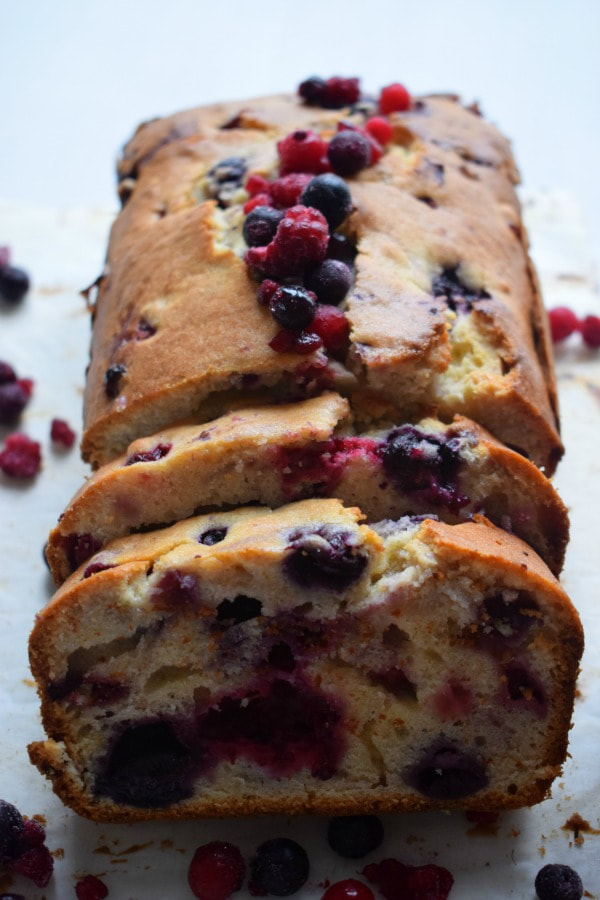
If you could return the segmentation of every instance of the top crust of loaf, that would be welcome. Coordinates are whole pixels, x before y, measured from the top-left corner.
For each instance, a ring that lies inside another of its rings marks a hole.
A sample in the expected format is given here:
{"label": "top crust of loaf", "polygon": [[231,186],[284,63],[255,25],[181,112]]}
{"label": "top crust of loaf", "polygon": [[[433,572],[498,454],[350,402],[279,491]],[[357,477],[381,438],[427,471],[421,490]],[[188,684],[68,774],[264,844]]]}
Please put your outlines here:
{"label": "top crust of loaf", "polygon": [[[144,124],[126,147],[118,171],[132,193],[112,229],[105,274],[100,280],[85,404],[84,457],[97,466],[122,452],[131,441],[192,416],[221,415],[240,394],[288,398],[331,385],[350,395],[358,418],[370,422],[380,414],[396,422],[399,416],[437,414],[448,420],[457,412],[475,419],[551,473],[562,451],[558,433],[550,347],[537,284],[529,262],[514,184],[518,178],[507,140],[490,124],[449,98],[429,97],[415,103],[411,112],[393,115],[394,141],[380,162],[349,181],[355,209],[346,226],[358,240],[357,277],[345,310],[351,325],[351,345],[342,378],[328,371],[330,382],[306,379],[306,365],[323,357],[273,352],[267,345],[278,329],[266,310],[257,306],[255,289],[232,235],[239,226],[203,194],[203,177],[216,162],[229,156],[244,156],[249,171],[272,173],[276,164],[276,141],[294,129],[307,127],[331,134],[344,113],[308,108],[291,95],[207,107]],[[453,316],[431,292],[431,280],[445,268],[455,266],[466,284],[489,293],[452,337]],[[120,394],[108,399],[103,382],[107,367],[125,366]],[[143,318],[157,330],[146,340],[135,340],[136,326]],[[435,201],[437,209],[419,201],[423,194]]]}

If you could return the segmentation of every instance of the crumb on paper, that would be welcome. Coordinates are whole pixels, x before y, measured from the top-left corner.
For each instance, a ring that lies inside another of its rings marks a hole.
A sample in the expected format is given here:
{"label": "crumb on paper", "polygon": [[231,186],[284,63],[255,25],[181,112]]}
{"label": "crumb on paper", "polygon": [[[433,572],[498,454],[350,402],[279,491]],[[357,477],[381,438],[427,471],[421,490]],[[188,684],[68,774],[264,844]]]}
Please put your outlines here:
{"label": "crumb on paper", "polygon": [[163,849],[172,849],[173,847],[173,841],[170,839],[164,839],[160,841],[160,848]]}
{"label": "crumb on paper", "polygon": [[[561,831],[573,831],[573,841],[578,846],[582,846],[584,842],[583,833],[595,835],[600,834],[600,829],[594,829],[587,820],[583,819],[579,813],[575,812],[567,820],[565,824],[561,826]],[[572,846],[571,840],[568,846]]]}
{"label": "crumb on paper", "polygon": [[51,851],[50,851],[52,856],[56,859],[63,859],[65,854],[64,848],[56,848],[55,850]]}
{"label": "crumb on paper", "polygon": [[540,857],[544,857],[546,853],[546,849],[544,846],[540,846],[538,849],[538,854],[539,852]]}
{"label": "crumb on paper", "polygon": [[507,837],[511,837],[516,838],[520,836],[521,832],[521,830],[513,826],[507,833]]}
{"label": "crumb on paper", "polygon": [[33,679],[24,678],[23,677],[22,682],[25,686],[34,688],[36,685],[35,681],[31,680]]}
{"label": "crumb on paper", "polygon": [[42,814],[34,814],[34,815],[30,817],[33,819],[43,826],[46,826],[47,822],[46,817]]}

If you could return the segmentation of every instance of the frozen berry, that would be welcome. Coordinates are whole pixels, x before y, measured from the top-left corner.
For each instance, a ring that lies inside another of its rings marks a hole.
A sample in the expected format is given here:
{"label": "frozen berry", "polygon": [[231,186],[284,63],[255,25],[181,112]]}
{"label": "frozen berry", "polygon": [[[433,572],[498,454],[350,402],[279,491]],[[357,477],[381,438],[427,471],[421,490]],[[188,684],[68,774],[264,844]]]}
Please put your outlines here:
{"label": "frozen berry", "polygon": [[366,132],[374,138],[379,144],[384,146],[391,141],[393,134],[393,130],[389,120],[381,116],[374,116],[367,121],[365,125]]}
{"label": "frozen berry", "polygon": [[73,446],[75,439],[75,432],[70,427],[66,421],[56,418],[52,420],[51,427],[51,440],[68,448]]}
{"label": "frozen berry", "polygon": [[29,289],[30,283],[28,274],[23,270],[13,266],[8,265],[0,268],[0,296],[6,301],[10,303],[17,303],[23,298]]}
{"label": "frozen berry", "polygon": [[567,307],[556,307],[548,312],[552,339],[555,343],[563,341],[576,331],[579,327],[579,320],[575,313]]}
{"label": "frozen berry", "polygon": [[0,361],[0,385],[7,383],[16,382],[16,374],[13,368],[6,362]]}
{"label": "frozen berry", "polygon": [[30,393],[22,381],[16,380],[11,382],[0,383],[0,424],[5,425],[15,424],[19,418],[30,398]]}
{"label": "frozen berry", "polygon": [[269,194],[270,184],[268,179],[263,176],[256,174],[251,174],[245,183],[245,188],[250,197],[253,197],[259,194],[264,193]]}
{"label": "frozen berry", "polygon": [[580,900],[583,894],[583,884],[577,872],[567,865],[555,864],[548,864],[539,871],[535,880],[535,889],[539,900]]}
{"label": "frozen berry", "polygon": [[327,253],[327,258],[337,259],[349,265],[352,265],[356,257],[358,251],[355,243],[347,237],[341,234],[333,233],[330,238]]}
{"label": "frozen berry", "polygon": [[76,882],[75,891],[78,900],[104,900],[108,895],[109,891],[105,884],[98,878],[92,875],[88,875]]}
{"label": "frozen berry", "polygon": [[298,91],[299,96],[303,98],[308,105],[320,105],[326,87],[326,83],[324,79],[317,76],[313,76],[303,81],[299,86]]}
{"label": "frozen berry", "polygon": [[47,847],[44,844],[34,847],[21,855],[11,863],[11,868],[16,872],[32,880],[36,886],[41,888],[46,887],[50,880],[54,866],[54,860]]}
{"label": "frozen berry", "polygon": [[593,315],[588,315],[581,321],[580,328],[582,337],[587,346],[594,349],[600,347],[600,317]]}
{"label": "frozen berry", "polygon": [[340,131],[331,140],[327,151],[327,155],[333,171],[338,175],[351,176],[357,173],[369,165],[371,161],[371,146],[366,137],[358,131]]}
{"label": "frozen berry", "polygon": [[202,900],[225,900],[242,887],[245,874],[245,864],[240,850],[234,845],[228,842],[214,841],[196,849],[188,870],[188,882],[194,896]]}
{"label": "frozen berry", "polygon": [[113,399],[119,394],[121,381],[126,372],[125,366],[121,365],[115,365],[108,368],[105,373],[104,380],[104,386],[106,395],[111,399]]}
{"label": "frozen berry", "polygon": [[7,436],[4,448],[0,453],[0,469],[10,478],[32,478],[38,473],[41,466],[41,449],[39,443],[31,440],[25,435],[19,432]]}
{"label": "frozen berry", "polygon": [[45,830],[39,821],[32,819],[24,818],[24,828],[21,840],[21,853],[28,849],[38,846],[44,843],[46,836]]}
{"label": "frozen berry", "polygon": [[344,180],[338,176],[331,173],[327,173],[316,176],[310,180],[303,190],[299,202],[303,205],[317,209],[323,214],[332,230],[338,227],[345,220],[352,210],[352,201],[350,192]]}
{"label": "frozen berry", "polygon": [[311,323],[315,315],[317,305],[314,294],[300,287],[290,285],[279,287],[271,299],[269,306],[270,311],[276,322],[286,329],[294,331],[302,331]]}
{"label": "frozen berry", "polygon": [[258,293],[258,301],[260,305],[268,305],[272,297],[280,286],[279,283],[270,279],[264,279],[260,285]]}
{"label": "frozen berry", "polygon": [[327,838],[332,849],[342,857],[354,859],[361,858],[381,845],[383,838],[383,826],[381,820],[376,815],[357,815],[353,816],[336,817],[331,820],[328,827]]}
{"label": "frozen berry", "polygon": [[258,847],[256,854],[251,863],[251,871],[250,884],[251,891],[264,892],[278,896],[288,896],[299,890],[307,881],[310,867],[308,857],[305,851],[299,844],[292,840],[284,838],[280,838],[267,841]]}
{"label": "frozen berry", "polygon": [[248,200],[243,206],[243,212],[247,215],[255,209],[259,207],[263,207],[267,208],[271,206],[271,198],[269,193],[260,193]]}
{"label": "frozen berry", "polygon": [[352,285],[352,275],[347,265],[337,259],[326,259],[309,273],[305,280],[306,287],[317,295],[319,302],[323,304],[338,305],[344,298]]}
{"label": "frozen berry", "polygon": [[[309,266],[322,261],[325,257],[329,240],[329,231],[326,219],[318,210],[301,205],[289,208],[279,224],[274,240],[267,248],[265,263],[267,270],[271,267],[275,268],[274,275],[292,275],[301,272]],[[271,274],[268,270],[266,274]]]}
{"label": "frozen berry", "polygon": [[379,111],[385,115],[394,112],[408,111],[411,106],[411,98],[409,93],[405,87],[397,82],[382,88],[379,99]]}
{"label": "frozen berry", "polygon": [[328,109],[339,109],[345,106],[351,106],[359,100],[360,94],[360,86],[358,78],[346,78],[335,76],[326,80],[325,87],[319,105]]}
{"label": "frozen berry", "polygon": [[393,858],[389,858],[366,866],[362,873],[371,883],[375,884],[382,895],[388,900],[397,900],[397,898],[410,898],[410,900],[446,900],[450,893],[454,882],[452,874],[445,868],[430,864],[416,867],[406,865]]}
{"label": "frozen berry", "polygon": [[342,311],[331,305],[322,305],[318,307],[310,328],[321,338],[327,350],[334,352],[341,351],[345,349],[349,339],[350,327],[348,320]]}
{"label": "frozen berry", "polygon": [[317,173],[321,171],[321,161],[327,149],[327,144],[315,132],[308,130],[296,130],[277,143],[277,147],[281,161],[281,168],[282,174],[293,172],[300,172]]}
{"label": "frozen berry", "polygon": [[248,246],[264,246],[270,243],[275,235],[279,223],[283,217],[283,213],[267,206],[260,205],[256,207],[247,215],[243,225],[243,236]]}
{"label": "frozen berry", "polygon": [[[286,209],[301,203],[300,197],[307,185],[312,180],[312,176],[308,173],[302,172],[295,172],[282,176],[271,183],[269,191],[273,204],[281,209]],[[305,205],[310,206],[315,204],[306,203]]]}
{"label": "frozen berry", "polygon": [[322,338],[314,332],[308,332],[304,331],[296,334],[293,348],[296,353],[307,355],[314,352],[323,346]]}
{"label": "frozen berry", "polygon": [[280,353],[293,352],[297,335],[295,332],[284,329],[279,331],[269,343],[269,347],[276,352]]}
{"label": "frozen berry", "polygon": [[11,860],[17,855],[19,851],[24,830],[24,820],[17,808],[7,801],[0,800],[0,866]]}
{"label": "frozen berry", "polygon": [[354,879],[345,879],[345,880],[332,884],[323,895],[321,900],[374,900],[374,896],[371,890],[364,884]]}
{"label": "frozen berry", "polygon": [[0,248],[0,268],[3,268],[9,265],[10,261],[10,247],[3,245]]}

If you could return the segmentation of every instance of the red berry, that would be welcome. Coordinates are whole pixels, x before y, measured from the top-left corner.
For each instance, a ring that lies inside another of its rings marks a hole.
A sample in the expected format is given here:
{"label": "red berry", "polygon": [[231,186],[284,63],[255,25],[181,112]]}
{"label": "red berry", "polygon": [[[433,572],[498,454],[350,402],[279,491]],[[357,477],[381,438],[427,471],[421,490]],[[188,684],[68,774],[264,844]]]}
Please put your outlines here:
{"label": "red berry", "polygon": [[10,264],[10,248],[7,246],[0,246],[0,268],[4,268]]}
{"label": "red berry", "polygon": [[591,348],[596,348],[600,347],[600,317],[593,315],[587,315],[582,321],[580,327],[582,337],[587,346]]}
{"label": "red berry", "polygon": [[354,879],[347,879],[331,885],[322,896],[321,900],[374,900],[374,896],[371,890],[365,884]]}
{"label": "red berry", "polygon": [[19,432],[7,436],[4,449],[0,453],[0,468],[9,478],[32,478],[38,473],[41,466],[41,449],[39,443],[31,440],[25,435]]}
{"label": "red berry", "polygon": [[65,447],[69,448],[73,446],[75,439],[75,432],[70,427],[66,421],[56,418],[52,420],[51,427],[51,437],[52,441],[63,444]]}
{"label": "red berry", "polygon": [[321,337],[326,348],[331,351],[338,351],[344,349],[348,341],[350,331],[350,327],[347,319],[343,312],[334,306],[326,305],[321,305],[318,308],[311,324],[311,330]]}
{"label": "red berry", "polygon": [[371,164],[372,158],[370,140],[358,130],[340,130],[330,141],[327,153],[329,161],[334,172],[339,175],[346,176],[352,176]]}
{"label": "red berry", "polygon": [[299,205],[289,208],[279,224],[275,237],[267,249],[265,264],[265,271],[269,274],[280,276],[298,274],[309,266],[322,261],[325,257],[329,240],[329,228],[325,218],[321,212],[313,208]]}
{"label": "red berry", "polygon": [[327,150],[327,143],[320,138],[317,134],[309,130],[296,130],[277,143],[277,147],[281,161],[281,170],[282,174],[293,172],[304,172],[319,173],[321,169],[321,161]]}
{"label": "red berry", "polygon": [[367,132],[364,133],[370,145],[371,150],[370,165],[374,165],[380,160],[384,153],[383,148],[379,142],[374,136]]}
{"label": "red berry", "polygon": [[16,381],[16,374],[13,368],[7,363],[0,361],[0,384],[9,383]]}
{"label": "red berry", "polygon": [[273,296],[280,286],[279,283],[270,279],[264,279],[260,285],[258,293],[258,301],[260,305],[268,305]]}
{"label": "red berry", "polygon": [[284,209],[297,205],[300,201],[300,196],[307,185],[312,179],[312,175],[308,173],[300,173],[296,172],[282,176],[271,183],[270,188],[270,194],[273,204],[278,207]]}
{"label": "red berry", "polygon": [[17,382],[25,393],[28,399],[30,399],[32,394],[35,382],[31,379],[24,378],[26,379],[18,379],[18,382]]}
{"label": "red berry", "polygon": [[313,332],[301,332],[296,334],[294,345],[294,352],[305,355],[315,352],[322,347],[323,342],[320,336]]}
{"label": "red berry", "polygon": [[92,875],[88,875],[78,881],[75,887],[75,890],[78,900],[101,900],[108,896],[109,891],[105,884],[98,878]]}
{"label": "red berry", "polygon": [[384,146],[391,141],[393,134],[393,130],[391,125],[387,119],[381,116],[374,116],[368,120],[365,126],[366,132],[378,141],[382,145]]}
{"label": "red berry", "polygon": [[244,260],[249,268],[250,268],[261,274],[265,272],[267,248],[267,246],[255,246],[248,249],[244,256]]}
{"label": "red berry", "polygon": [[44,843],[46,836],[45,830],[41,824],[35,819],[30,819],[24,818],[24,829],[21,838],[21,847],[23,852],[33,847],[39,846]]}
{"label": "red berry", "polygon": [[260,193],[264,193],[268,194],[270,185],[268,179],[263,176],[256,174],[254,174],[249,176],[245,184],[245,188],[250,197],[253,197]]}
{"label": "red berry", "polygon": [[379,106],[380,112],[386,115],[393,112],[398,112],[407,111],[411,106],[411,98],[409,93],[403,85],[398,83],[394,83],[385,87],[381,91],[379,101]]}
{"label": "red berry", "polygon": [[225,900],[242,887],[245,874],[245,864],[239,849],[231,843],[215,841],[200,847],[196,850],[188,871],[188,882],[194,896],[202,900]]}
{"label": "red berry", "polygon": [[367,865],[362,873],[372,883],[376,885],[382,895],[388,900],[395,900],[399,897],[406,897],[412,900],[446,900],[452,887],[454,880],[451,874],[447,869],[434,865],[427,865],[416,867],[405,865],[394,859],[386,859],[378,863]]}
{"label": "red berry", "polygon": [[52,875],[54,864],[54,860],[47,847],[44,844],[31,848],[11,863],[11,868],[16,872],[32,880],[36,886],[41,888],[46,887],[49,882]]}
{"label": "red berry", "polygon": [[360,86],[358,78],[344,78],[335,76],[326,80],[325,84],[325,88],[321,97],[320,105],[329,109],[337,109],[351,105],[357,102],[360,96]]}
{"label": "red berry", "polygon": [[281,329],[269,343],[269,347],[276,352],[281,353],[289,352],[293,351],[297,335],[292,330]]}
{"label": "red berry", "polygon": [[247,214],[256,207],[261,206],[271,206],[271,199],[269,193],[259,193],[252,197],[244,204],[243,211]]}
{"label": "red berry", "polygon": [[552,339],[556,343],[565,340],[579,328],[579,321],[575,313],[567,307],[556,307],[548,312]]}

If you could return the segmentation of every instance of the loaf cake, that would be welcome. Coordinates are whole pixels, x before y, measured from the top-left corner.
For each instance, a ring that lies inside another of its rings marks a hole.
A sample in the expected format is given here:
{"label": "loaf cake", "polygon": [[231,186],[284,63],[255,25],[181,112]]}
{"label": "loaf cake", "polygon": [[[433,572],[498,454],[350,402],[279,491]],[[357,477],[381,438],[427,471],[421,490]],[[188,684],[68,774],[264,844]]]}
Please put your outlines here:
{"label": "loaf cake", "polygon": [[347,813],[359,810],[488,809],[517,807],[542,800],[563,759],[582,638],[577,613],[550,572],[525,543],[484,521],[453,526],[410,518],[368,526],[358,524],[360,513],[333,500],[307,500],[272,511],[248,509],[189,519],[168,529],[114,541],[68,579],[39,617],[31,637],[31,663],[41,691],[44,724],[51,740],[31,746],[32,761],[51,778],[59,795],[79,812],[101,821],[269,812]]}
{"label": "loaf cake", "polygon": [[274,507],[296,499],[334,495],[350,506],[359,506],[368,521],[432,512],[448,523],[468,520],[477,512],[522,538],[538,552],[556,575],[561,570],[568,533],[568,515],[550,481],[531,463],[503,445],[470,420],[458,416],[450,426],[434,419],[356,435],[351,427],[348,402],[337,394],[328,393],[293,404],[239,409],[207,424],[174,427],[131,444],[124,455],[100,468],[73,499],[50,534],[46,554],[57,585],[110,540],[150,526],[166,525],[209,508],[225,508],[255,502]]}

